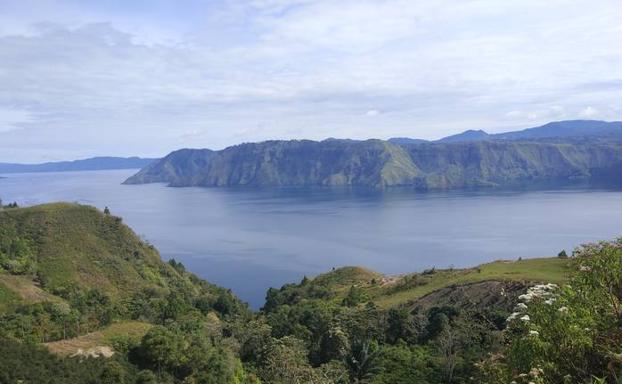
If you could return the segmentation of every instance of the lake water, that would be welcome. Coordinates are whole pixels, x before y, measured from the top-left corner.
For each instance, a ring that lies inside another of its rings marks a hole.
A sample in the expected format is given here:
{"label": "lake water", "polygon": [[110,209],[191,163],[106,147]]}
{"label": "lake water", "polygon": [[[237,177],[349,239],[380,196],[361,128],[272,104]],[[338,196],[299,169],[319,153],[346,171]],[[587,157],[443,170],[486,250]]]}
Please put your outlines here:
{"label": "lake water", "polygon": [[102,209],[106,206],[157,247],[165,259],[176,258],[198,275],[232,290],[256,308],[262,305],[268,287],[298,281],[305,275],[315,275],[343,265],[359,265],[390,274],[412,272],[435,266],[439,268],[472,266],[493,260],[551,256],[585,242],[622,236],[622,191],[571,189],[528,191],[459,191],[423,193],[404,190],[375,191],[359,189],[308,188],[302,189],[238,189],[170,188],[160,184],[120,185],[135,170],[107,171],[25,174],[9,174],[0,180],[0,197],[6,202],[17,201],[21,206],[56,201],[70,201],[93,205]]}

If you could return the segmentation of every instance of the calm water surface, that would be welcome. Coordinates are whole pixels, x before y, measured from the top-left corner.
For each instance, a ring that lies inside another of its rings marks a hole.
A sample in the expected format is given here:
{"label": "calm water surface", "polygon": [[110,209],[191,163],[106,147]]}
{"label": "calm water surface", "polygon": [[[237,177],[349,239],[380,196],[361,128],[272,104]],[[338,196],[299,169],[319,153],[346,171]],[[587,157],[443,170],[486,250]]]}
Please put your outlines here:
{"label": "calm water surface", "polygon": [[106,206],[157,247],[165,259],[176,258],[197,274],[215,283],[230,288],[255,308],[261,306],[268,287],[300,280],[303,275],[312,275],[345,265],[361,265],[386,273],[410,272],[432,267],[469,266],[497,259],[510,259],[556,255],[561,249],[570,249],[583,242],[613,238],[622,235],[622,191],[571,189],[536,191],[462,191],[423,193],[403,190],[378,191],[338,189],[234,189],[170,188],[160,184],[127,186],[119,184],[135,170],[4,175],[0,182],[0,197],[5,201],[16,201],[22,206],[54,201],[74,201],[102,208]]}

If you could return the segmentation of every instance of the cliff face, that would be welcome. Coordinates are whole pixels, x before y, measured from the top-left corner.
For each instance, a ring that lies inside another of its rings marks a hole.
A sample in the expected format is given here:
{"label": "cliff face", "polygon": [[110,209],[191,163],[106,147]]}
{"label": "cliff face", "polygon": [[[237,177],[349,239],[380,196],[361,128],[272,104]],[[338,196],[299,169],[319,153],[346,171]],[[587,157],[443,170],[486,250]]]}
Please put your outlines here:
{"label": "cliff face", "polygon": [[273,141],[244,144],[227,148],[221,151],[195,150],[186,149],[174,152],[128,179],[126,184],[134,184],[154,182],[166,182],[173,186],[294,186],[317,185],[360,185],[378,187],[393,185],[408,185],[413,183],[419,172],[404,148],[379,140],[370,140],[363,142],[343,140],[332,140],[319,142],[305,141]]}
{"label": "cliff face", "polygon": [[558,183],[589,182],[606,174],[608,181],[621,175],[615,171],[622,163],[622,143],[600,141],[580,142],[542,142],[488,141],[449,143],[396,144],[379,140],[356,141],[344,140],[328,140],[323,142],[305,141],[271,141],[238,145],[219,151],[186,149],[174,152],[145,168],[127,180],[126,184],[165,182],[172,186],[364,186],[372,187],[411,186],[420,189],[444,189],[483,186],[506,186],[537,182]]}
{"label": "cliff face", "polygon": [[549,183],[566,184],[578,182],[592,182],[594,176],[604,170],[619,165],[622,158],[622,146],[618,144],[607,144],[594,142],[581,144],[535,142],[471,142],[473,143],[433,144],[410,146],[407,149],[412,161],[419,167],[425,176],[421,180],[419,186],[434,189],[486,186],[503,186],[520,185],[528,183]]}

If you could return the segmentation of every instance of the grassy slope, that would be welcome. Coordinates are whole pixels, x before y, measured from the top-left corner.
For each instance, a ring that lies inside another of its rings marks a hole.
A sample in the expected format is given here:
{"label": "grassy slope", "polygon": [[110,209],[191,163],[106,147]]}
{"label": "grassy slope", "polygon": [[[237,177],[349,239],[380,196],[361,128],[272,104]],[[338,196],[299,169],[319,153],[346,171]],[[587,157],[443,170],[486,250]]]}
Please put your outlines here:
{"label": "grassy slope", "polygon": [[113,324],[99,331],[90,333],[82,336],[70,339],[46,343],[46,347],[52,352],[61,355],[71,355],[75,353],[80,349],[85,351],[93,347],[103,346],[114,347],[114,342],[116,337],[121,336],[136,341],[140,340],[152,326],[148,323],[133,321],[126,321]]}
{"label": "grassy slope", "polygon": [[[449,270],[438,270],[431,274],[412,274],[400,276],[383,276],[375,272],[356,267],[345,267],[318,276],[313,279],[304,287],[299,286],[303,298],[312,286],[327,288],[335,295],[330,299],[340,302],[345,296],[351,286],[359,287],[369,299],[382,309],[406,303],[426,295],[437,290],[447,287],[485,281],[511,281],[563,283],[566,279],[568,261],[557,258],[539,258],[516,261],[497,261],[474,268]],[[411,287],[407,285],[397,288],[410,278],[415,278],[418,283]]]}
{"label": "grassy slope", "polygon": [[47,301],[52,301],[58,303],[63,303],[64,300],[45,291],[38,286],[28,277],[11,275],[4,273],[0,273],[0,313],[7,310],[13,306],[23,303],[33,303]]}
{"label": "grassy slope", "polygon": [[190,273],[182,273],[161,260],[156,249],[143,241],[117,217],[104,214],[92,207],[75,204],[56,203],[29,207],[0,211],[0,240],[15,237],[26,239],[31,245],[36,274],[30,273],[20,276],[10,276],[0,266],[0,313],[16,303],[52,299],[51,295],[71,288],[80,290],[99,289],[114,300],[130,297],[136,293],[148,291],[164,297],[171,291],[181,291],[193,294],[217,294],[220,288],[194,278]]}
{"label": "grassy slope", "polygon": [[95,208],[73,204],[58,203],[2,212],[0,225],[14,225],[21,236],[34,240],[36,247],[37,269],[44,279],[45,283],[51,290],[61,289],[76,282],[80,287],[97,288],[104,290],[113,297],[125,292],[134,292],[150,284],[156,287],[163,287],[166,283],[159,272],[164,272],[156,250],[143,243],[134,233],[117,218],[100,214]]}
{"label": "grassy slope", "polygon": [[374,302],[379,306],[384,308],[414,300],[434,291],[445,287],[492,280],[497,281],[517,281],[562,283],[567,279],[566,273],[567,260],[556,258],[540,258],[517,261],[497,261],[482,265],[476,268],[449,271],[443,270],[431,275],[418,275],[426,284],[390,294],[388,287],[372,289],[374,293]]}

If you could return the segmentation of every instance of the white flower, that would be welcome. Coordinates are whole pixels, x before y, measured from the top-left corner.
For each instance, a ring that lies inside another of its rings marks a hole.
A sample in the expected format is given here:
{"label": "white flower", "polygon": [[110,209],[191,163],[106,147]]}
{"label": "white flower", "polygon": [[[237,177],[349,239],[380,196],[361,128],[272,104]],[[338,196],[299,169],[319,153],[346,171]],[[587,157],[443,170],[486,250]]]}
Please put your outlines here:
{"label": "white flower", "polygon": [[534,330],[530,330],[529,333],[530,336],[535,336],[535,337],[539,336],[539,332]]}
{"label": "white flower", "polygon": [[555,298],[550,298],[544,301],[544,303],[548,305],[552,305],[555,301]]}
{"label": "white flower", "polygon": [[519,312],[515,312],[511,314],[506,320],[506,322],[509,322],[517,318],[520,314]]}
{"label": "white flower", "polygon": [[587,266],[581,265],[579,269],[579,270],[583,272],[587,272],[591,271],[591,267]]}
{"label": "white flower", "polygon": [[522,301],[529,302],[531,301],[533,297],[532,294],[528,293],[527,294],[523,294],[518,297],[518,299]]}
{"label": "white flower", "polygon": [[523,321],[527,322],[531,320],[530,319],[529,315],[525,315],[521,317],[520,320]]}
{"label": "white flower", "polygon": [[527,305],[523,303],[519,303],[515,306],[514,311],[517,312],[521,312],[527,310]]}
{"label": "white flower", "polygon": [[567,313],[569,309],[565,306],[561,307],[557,310],[561,313]]}

